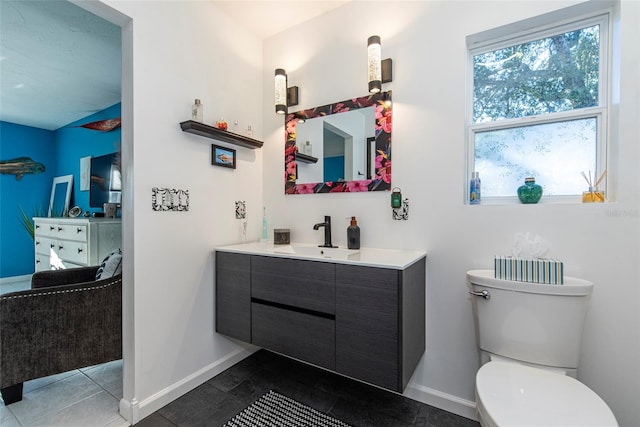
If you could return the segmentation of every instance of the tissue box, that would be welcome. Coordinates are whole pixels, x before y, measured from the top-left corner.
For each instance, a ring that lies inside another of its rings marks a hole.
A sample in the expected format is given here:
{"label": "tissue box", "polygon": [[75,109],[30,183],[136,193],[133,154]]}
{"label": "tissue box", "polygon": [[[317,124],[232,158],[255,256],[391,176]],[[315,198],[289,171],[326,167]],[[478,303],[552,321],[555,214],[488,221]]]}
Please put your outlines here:
{"label": "tissue box", "polygon": [[557,284],[562,285],[564,282],[563,273],[563,262],[553,259],[545,259],[541,258],[535,259],[528,259],[505,256],[496,256],[494,260],[494,277],[498,279],[531,282],[547,284]]}

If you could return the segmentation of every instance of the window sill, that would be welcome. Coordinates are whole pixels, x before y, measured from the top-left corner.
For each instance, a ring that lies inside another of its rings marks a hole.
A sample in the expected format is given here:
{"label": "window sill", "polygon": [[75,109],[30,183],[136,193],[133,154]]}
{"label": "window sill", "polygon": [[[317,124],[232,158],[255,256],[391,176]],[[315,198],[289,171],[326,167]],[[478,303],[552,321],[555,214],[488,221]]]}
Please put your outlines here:
{"label": "window sill", "polygon": [[[545,197],[544,194],[542,198],[536,205],[604,205],[611,204],[611,201],[607,200],[603,203],[583,203],[581,196],[549,196]],[[520,202],[520,200],[516,197],[484,197],[479,205],[471,205],[468,201],[464,204],[471,206],[499,206],[522,205],[527,205]]]}

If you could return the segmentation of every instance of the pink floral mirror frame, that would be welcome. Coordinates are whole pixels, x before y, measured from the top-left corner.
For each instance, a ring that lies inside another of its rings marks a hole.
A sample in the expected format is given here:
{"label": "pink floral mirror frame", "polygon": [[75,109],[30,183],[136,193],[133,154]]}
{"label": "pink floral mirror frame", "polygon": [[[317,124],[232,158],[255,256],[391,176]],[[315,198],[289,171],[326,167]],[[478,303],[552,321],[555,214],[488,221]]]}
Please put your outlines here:
{"label": "pink floral mirror frame", "polygon": [[[356,98],[288,114],[285,123],[285,194],[302,194],[348,192],[387,191],[391,190],[391,146],[392,112],[391,91]],[[296,143],[296,126],[299,121],[335,114],[342,113],[371,106],[375,106],[375,170],[371,179],[348,181],[320,182],[316,183],[296,183],[297,171],[296,154],[298,150]]]}

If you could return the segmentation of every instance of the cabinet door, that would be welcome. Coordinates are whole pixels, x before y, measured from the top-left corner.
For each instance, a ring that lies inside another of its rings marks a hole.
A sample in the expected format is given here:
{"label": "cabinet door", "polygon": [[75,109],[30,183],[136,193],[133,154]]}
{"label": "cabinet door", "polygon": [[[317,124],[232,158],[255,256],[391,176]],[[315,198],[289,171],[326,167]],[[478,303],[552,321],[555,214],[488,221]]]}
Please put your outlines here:
{"label": "cabinet door", "polygon": [[392,390],[400,391],[400,351],[399,320],[399,271],[390,269],[343,265],[336,265],[336,371]]}
{"label": "cabinet door", "polygon": [[251,343],[251,303],[250,299],[251,279],[250,269],[251,259],[249,255],[221,252],[216,252],[216,331],[220,333]]}

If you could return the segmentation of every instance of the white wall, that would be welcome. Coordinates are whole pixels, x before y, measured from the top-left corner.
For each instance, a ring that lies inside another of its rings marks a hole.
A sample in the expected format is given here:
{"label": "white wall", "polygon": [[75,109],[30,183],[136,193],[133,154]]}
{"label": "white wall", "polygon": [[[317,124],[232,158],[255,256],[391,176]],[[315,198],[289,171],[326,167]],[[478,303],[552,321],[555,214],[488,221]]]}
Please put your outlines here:
{"label": "white wall", "polygon": [[[234,216],[236,200],[246,200],[249,223],[249,239],[259,239],[262,198],[262,152],[217,142],[237,150],[237,166],[235,170],[210,165],[212,140],[182,132],[179,123],[190,118],[190,109],[196,97],[203,101],[205,123],[212,124],[223,116],[232,130],[235,119],[242,130],[251,125],[256,139],[262,138],[262,42],[224,15],[209,2],[138,2],[107,0],[100,4],[86,7],[125,26],[123,37],[123,155],[125,187],[123,216],[125,260],[124,281],[124,398],[120,405],[122,414],[130,421],[135,422],[203,382],[248,353],[244,348],[214,332],[213,247],[241,241],[240,222]],[[152,187],[164,187],[190,190],[189,212],[154,212],[151,207]],[[124,19],[109,11],[105,4],[132,19]]]}
{"label": "white wall", "polygon": [[[639,188],[639,53],[640,3],[623,0],[621,7],[622,24],[617,27],[622,43],[619,101],[614,105],[620,116],[611,149],[609,170],[615,202],[602,205],[552,204],[497,206],[464,206],[466,36],[573,4],[569,1],[473,2],[355,2],[264,41],[263,97],[264,127],[264,200],[271,217],[270,226],[291,228],[294,242],[321,242],[323,237],[311,227],[325,215],[333,216],[333,242],[345,246],[348,217],[357,215],[363,246],[427,250],[427,349],[407,393],[420,400],[473,417],[474,378],[478,363],[471,306],[465,283],[466,270],[490,267],[494,255],[508,253],[515,232],[532,231],[552,242],[552,254],[564,261],[566,274],[592,280],[596,285],[587,319],[579,378],[608,402],[622,426],[640,426],[637,391],[640,386],[640,276],[638,267],[640,231]],[[373,34],[381,35],[383,56],[394,58],[394,81],[382,89],[393,89],[393,182],[410,200],[409,221],[392,221],[388,193],[299,195],[284,196],[283,179],[283,118],[273,113],[273,69],[286,68],[290,84],[300,87],[300,103],[294,111],[366,94],[366,39]]]}

